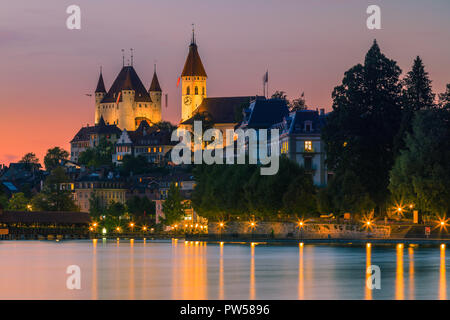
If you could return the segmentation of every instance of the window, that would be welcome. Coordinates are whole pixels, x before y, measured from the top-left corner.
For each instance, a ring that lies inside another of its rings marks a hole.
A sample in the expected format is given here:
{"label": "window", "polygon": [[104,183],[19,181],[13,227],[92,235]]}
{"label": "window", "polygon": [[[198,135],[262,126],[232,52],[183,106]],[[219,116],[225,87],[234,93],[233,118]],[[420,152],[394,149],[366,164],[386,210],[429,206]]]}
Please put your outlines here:
{"label": "window", "polygon": [[304,144],[304,148],[305,152],[312,152],[313,150],[312,145],[312,141],[305,141]]}
{"label": "window", "polygon": [[281,147],[281,154],[285,154],[288,153],[289,149],[289,146],[288,141],[283,141]]}
{"label": "window", "polygon": [[305,121],[305,129],[304,127],[305,132],[311,132],[312,130],[312,122],[310,121]]}
{"label": "window", "polygon": [[205,95],[205,87],[202,87],[202,95]]}
{"label": "window", "polygon": [[188,86],[186,90],[186,95],[190,95],[190,87]]}
{"label": "window", "polygon": [[195,95],[198,95],[198,88],[196,85],[195,90]]}

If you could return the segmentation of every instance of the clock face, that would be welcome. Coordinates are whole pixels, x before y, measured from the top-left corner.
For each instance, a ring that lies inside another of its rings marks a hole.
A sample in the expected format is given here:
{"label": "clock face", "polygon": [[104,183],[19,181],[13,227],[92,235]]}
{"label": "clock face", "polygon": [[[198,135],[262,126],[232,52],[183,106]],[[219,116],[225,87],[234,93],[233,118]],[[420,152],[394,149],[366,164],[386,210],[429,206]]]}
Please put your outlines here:
{"label": "clock face", "polygon": [[189,105],[191,104],[192,100],[192,98],[188,96],[184,98],[184,104]]}

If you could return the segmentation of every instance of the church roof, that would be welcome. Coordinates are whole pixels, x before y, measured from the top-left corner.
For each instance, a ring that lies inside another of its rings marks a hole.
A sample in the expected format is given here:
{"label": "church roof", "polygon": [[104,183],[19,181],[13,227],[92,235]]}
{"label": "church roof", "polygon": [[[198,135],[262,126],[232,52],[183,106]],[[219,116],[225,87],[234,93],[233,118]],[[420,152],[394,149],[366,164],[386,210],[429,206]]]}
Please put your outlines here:
{"label": "church roof", "polygon": [[223,97],[205,98],[197,109],[193,113],[193,117],[192,117],[181,124],[193,124],[194,119],[196,115],[207,115],[210,120],[211,121],[216,124],[221,123],[236,123],[238,117],[237,112],[240,112],[242,105],[246,104],[248,105],[256,97],[252,96],[243,96],[241,97]]}
{"label": "church roof", "polygon": [[289,110],[287,104],[285,100],[277,99],[255,99],[245,111],[245,116],[241,126],[242,127],[259,129],[260,128],[268,128],[275,124],[283,121],[284,117],[289,116]]}
{"label": "church roof", "polygon": [[103,79],[102,73],[100,73],[100,74],[97,86],[95,92],[96,93],[106,93],[106,91]]}
{"label": "church roof", "polygon": [[124,66],[113,83],[111,87],[105,96],[100,103],[107,103],[116,102],[119,93],[123,90],[135,90],[135,102],[152,102],[150,96],[142,82],[136,72],[133,66]]}
{"label": "church roof", "polygon": [[158,79],[158,78],[155,70],[152,80],[149,90],[149,91],[156,92],[162,92]]}
{"label": "church roof", "polygon": [[189,47],[189,51],[183,70],[181,75],[182,77],[189,76],[194,76],[207,77],[207,75],[199,55],[195,41],[193,40],[190,45]]}

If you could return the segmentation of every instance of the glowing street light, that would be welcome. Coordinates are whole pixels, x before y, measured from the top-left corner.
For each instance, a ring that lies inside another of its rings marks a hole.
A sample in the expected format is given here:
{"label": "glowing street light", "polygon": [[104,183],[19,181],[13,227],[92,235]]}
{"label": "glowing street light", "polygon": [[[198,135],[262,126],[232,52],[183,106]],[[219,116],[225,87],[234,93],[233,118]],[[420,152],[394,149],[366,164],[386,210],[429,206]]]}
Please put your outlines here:
{"label": "glowing street light", "polygon": [[363,227],[368,230],[373,228],[372,227],[375,225],[372,215],[367,215],[369,216],[364,216],[363,220],[362,218]]}
{"label": "glowing street light", "polygon": [[438,217],[437,224],[437,225],[434,229],[438,228],[438,226],[440,230],[445,229],[443,230],[447,231],[447,227],[449,224],[449,219],[446,219],[445,216],[443,217]]}

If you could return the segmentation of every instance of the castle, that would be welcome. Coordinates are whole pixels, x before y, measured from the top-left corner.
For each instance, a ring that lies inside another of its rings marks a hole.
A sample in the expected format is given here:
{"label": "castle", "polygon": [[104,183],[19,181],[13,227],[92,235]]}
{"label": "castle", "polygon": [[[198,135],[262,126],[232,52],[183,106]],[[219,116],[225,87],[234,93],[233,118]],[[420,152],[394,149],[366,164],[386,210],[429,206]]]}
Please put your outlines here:
{"label": "castle", "polygon": [[95,125],[99,124],[102,118],[108,125],[115,125],[122,130],[135,130],[143,120],[147,121],[149,124],[156,123],[161,121],[161,100],[162,92],[155,69],[150,87],[146,89],[132,65],[126,66],[124,65],[108,92],[106,91],[103,79],[102,72],[100,74],[95,94]]}

